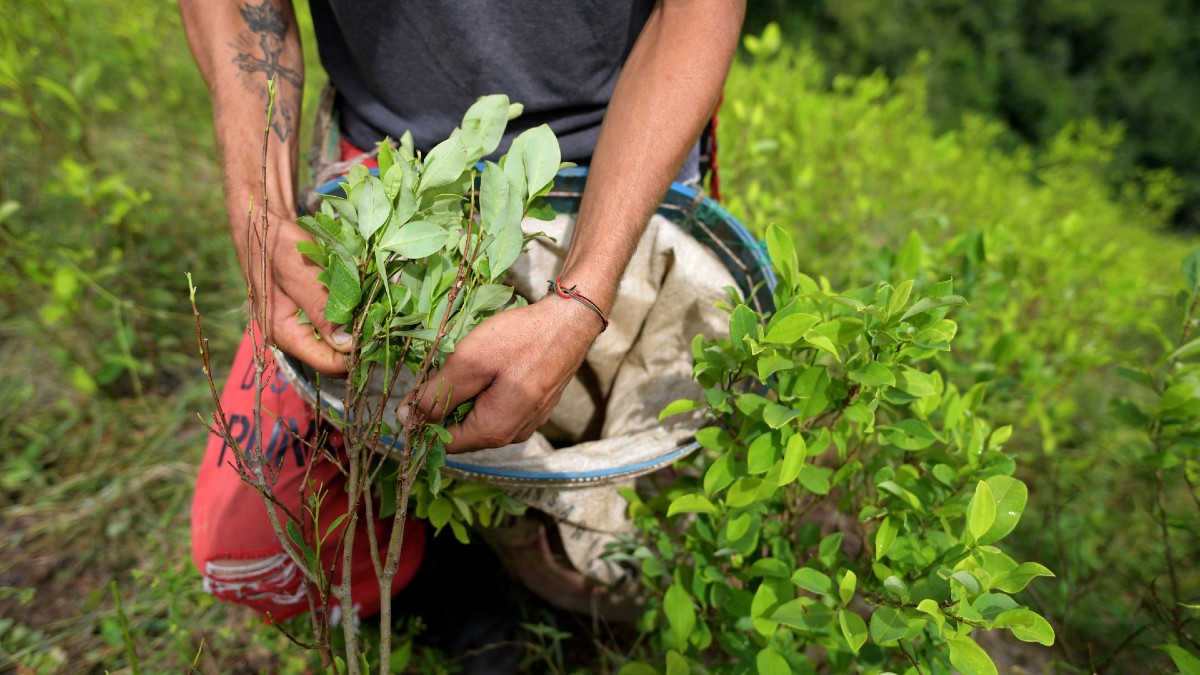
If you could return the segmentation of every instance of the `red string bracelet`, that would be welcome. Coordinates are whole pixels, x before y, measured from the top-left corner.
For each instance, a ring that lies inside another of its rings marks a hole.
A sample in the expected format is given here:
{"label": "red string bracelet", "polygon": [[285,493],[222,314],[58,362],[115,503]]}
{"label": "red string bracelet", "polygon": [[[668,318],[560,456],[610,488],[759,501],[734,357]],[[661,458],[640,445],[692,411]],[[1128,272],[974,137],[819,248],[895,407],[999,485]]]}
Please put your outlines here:
{"label": "red string bracelet", "polygon": [[549,290],[564,298],[568,298],[573,299],[583,304],[597,314],[603,323],[601,334],[606,330],[610,322],[605,314],[595,302],[578,292],[576,284],[568,288],[564,287],[561,282],[561,278],[557,278],[551,281],[548,280]]}

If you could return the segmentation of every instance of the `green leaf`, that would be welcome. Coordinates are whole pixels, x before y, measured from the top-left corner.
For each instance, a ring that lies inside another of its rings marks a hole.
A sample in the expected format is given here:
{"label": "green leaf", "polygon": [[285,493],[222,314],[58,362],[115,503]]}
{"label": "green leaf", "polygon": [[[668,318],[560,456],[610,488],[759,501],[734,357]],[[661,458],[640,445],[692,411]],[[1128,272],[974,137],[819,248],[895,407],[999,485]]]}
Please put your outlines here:
{"label": "green leaf", "polygon": [[668,517],[676,515],[680,513],[707,513],[712,514],[718,511],[709,499],[697,494],[686,494],[672,501],[668,509]]}
{"label": "green leaf", "polygon": [[800,415],[801,411],[774,403],[770,403],[763,411],[763,420],[771,429],[779,429]]}
{"label": "green leaf", "polygon": [[501,284],[484,284],[475,288],[472,292],[469,307],[471,313],[482,313],[496,310],[505,305],[512,297],[514,288]]}
{"label": "green leaf", "polygon": [[[890,316],[897,314],[907,303],[910,297],[914,282],[911,278],[902,282],[894,288],[886,313]],[[910,236],[909,243],[913,240]],[[915,232],[912,236],[916,236]]]}
{"label": "green leaf", "polygon": [[1048,646],[1053,645],[1055,637],[1054,631],[1050,624],[1040,615],[1026,608],[1014,608],[1000,613],[993,622],[993,628],[1008,628],[1016,638],[1025,642],[1035,642]]}
{"label": "green leaf", "polygon": [[1194,295],[1200,288],[1200,248],[1193,248],[1185,258],[1182,267],[1182,273],[1187,283],[1190,293]]}
{"label": "green leaf", "polygon": [[754,516],[749,513],[741,513],[741,514],[727,521],[724,528],[725,538],[730,542],[735,542],[741,540],[746,534],[754,523]]}
{"label": "green leaf", "polygon": [[524,139],[523,156],[524,170],[527,187],[527,194],[531,196],[536,195],[552,181],[558,170],[561,159],[559,144],[552,130],[544,124],[523,132],[520,136]]}
{"label": "green leaf", "polygon": [[995,520],[996,512],[996,501],[987,482],[979,481],[976,492],[972,499],[970,504],[968,526],[973,539],[977,541],[991,528]]}
{"label": "green leaf", "polygon": [[840,532],[835,532],[824,537],[818,545],[818,557],[822,565],[827,568],[832,567],[840,552],[843,539],[843,534]]}
{"label": "green leaf", "polygon": [[766,239],[768,254],[772,261],[774,267],[788,288],[794,287],[797,281],[798,269],[798,264],[795,247],[792,237],[782,228],[777,225],[773,224],[768,227],[766,234]]}
{"label": "green leaf", "polygon": [[990,544],[1000,540],[1011,532],[1017,525],[1027,503],[1028,491],[1024,483],[1010,476],[998,475],[989,478],[985,481],[988,486],[995,501],[995,519],[993,523],[983,536],[977,537],[980,544]]}
{"label": "green leaf", "polygon": [[[1166,653],[1172,660],[1181,675],[1200,675],[1200,658],[1175,645],[1166,644],[1156,647],[1160,650]],[[1197,253],[1199,249],[1192,254]]]}
{"label": "green leaf", "polygon": [[483,231],[488,234],[494,234],[512,225],[513,220],[520,221],[521,204],[513,196],[509,179],[497,165],[491,162],[486,162],[480,181],[480,215]]}
{"label": "green leaf", "polygon": [[940,606],[933,599],[924,599],[919,602],[916,609],[930,616],[938,626],[939,630],[945,625],[945,615]]}
{"label": "green leaf", "polygon": [[896,598],[902,602],[908,602],[910,598],[911,594],[906,584],[898,577],[894,575],[888,575],[883,582],[884,588]]}
{"label": "green leaf", "polygon": [[802,434],[797,433],[790,436],[787,442],[780,473],[779,482],[780,486],[788,485],[797,479],[803,467],[807,452],[807,448]]}
{"label": "green leaf", "polygon": [[756,659],[756,664],[758,675],[791,675],[792,670],[785,658],[777,652],[769,648],[764,648],[758,652]]}
{"label": "green leaf", "polygon": [[337,256],[330,258],[329,277],[329,296],[325,309],[325,318],[331,322],[344,325],[352,321],[354,311],[357,307],[361,299],[361,290],[359,277],[356,270],[352,270]]}
{"label": "green leaf", "polygon": [[822,495],[828,494],[830,490],[830,484],[829,479],[832,474],[832,469],[825,467],[820,467],[808,464],[802,466],[798,475],[799,482],[809,491],[815,494]]}
{"label": "green leaf", "polygon": [[494,239],[486,251],[491,267],[489,271],[491,280],[499,279],[518,258],[524,245],[524,236],[519,217],[505,222],[503,227],[493,233]]}
{"label": "green leaf", "polygon": [[737,480],[733,483],[726,498],[726,503],[728,507],[737,508],[747,506],[757,500],[759,489],[762,484],[762,479],[755,477],[745,477]]}
{"label": "green leaf", "polygon": [[874,553],[876,562],[880,560],[890,549],[896,538],[898,531],[894,521],[889,515],[883,519],[876,533],[875,540],[875,549]]}
{"label": "green leaf", "polygon": [[462,139],[460,129],[455,129],[450,136],[433,148],[425,158],[424,167],[419,184],[418,192],[423,195],[431,190],[454,182],[460,177],[468,165],[469,151]]}
{"label": "green leaf", "polygon": [[793,599],[777,606],[770,614],[769,620],[790,627],[802,629],[810,629],[823,619],[832,619],[832,614],[822,605],[817,604],[812,598],[802,598]]}
{"label": "green leaf", "polygon": [[937,439],[929,425],[917,419],[901,419],[892,425],[878,427],[877,430],[884,441],[891,445],[906,450],[920,450],[931,446]]}
{"label": "green leaf", "polygon": [[297,251],[322,268],[328,267],[328,257],[319,245],[307,240],[301,240],[296,243]]}
{"label": "green leaf", "polygon": [[453,514],[454,506],[452,501],[446,497],[442,496],[433,501],[429,508],[429,521],[436,529],[440,530],[449,521]]}
{"label": "green leaf", "polygon": [[838,585],[838,595],[843,605],[848,605],[850,601],[853,597],[857,586],[857,576],[852,570],[846,570],[844,575]]}
{"label": "green leaf", "polygon": [[960,636],[947,639],[949,647],[951,664],[960,671],[962,675],[998,675],[998,671],[992,660],[983,649],[968,636]]}
{"label": "green leaf", "polygon": [[1004,612],[1021,607],[1009,595],[995,593],[983,593],[971,604],[971,608],[984,620],[989,622],[993,621]]}
{"label": "green leaf", "polygon": [[936,393],[935,379],[932,375],[904,365],[895,374],[895,384],[896,388],[916,398],[923,398]]}
{"label": "green leaf", "polygon": [[1016,593],[1024,589],[1032,579],[1039,577],[1055,577],[1053,573],[1041,564],[1033,562],[1027,562],[1019,565],[1014,569],[992,581],[992,588],[1008,593]]}
{"label": "green leaf", "polygon": [[868,636],[868,631],[865,621],[857,614],[845,609],[839,610],[839,622],[843,635],[846,639],[852,651],[857,655],[861,647],[866,643]]}
{"label": "green leaf", "polygon": [[690,675],[691,669],[686,658],[681,654],[674,650],[669,650],[666,655],[666,675]]}
{"label": "green leaf", "polygon": [[762,434],[751,443],[747,453],[747,472],[752,475],[763,474],[770,470],[777,460],[778,454],[778,449],[771,434]]}
{"label": "green leaf", "polygon": [[391,215],[391,204],[385,192],[382,182],[374,176],[368,176],[363,183],[362,190],[357,202],[358,224],[358,229],[364,240],[368,239],[386,223]]}
{"label": "green leaf", "polygon": [[718,457],[704,474],[703,486],[706,493],[711,496],[732,484],[735,478],[732,472],[733,458],[731,454],[725,454]]}
{"label": "green leaf", "polygon": [[337,527],[347,518],[349,514],[343,514],[331,522],[321,540],[323,542],[329,538]]}
{"label": "green leaf", "polygon": [[832,582],[828,576],[815,569],[808,567],[801,567],[791,577],[791,582],[798,587],[817,594],[826,595],[831,595],[833,590]]}
{"label": "green leaf", "polygon": [[294,521],[288,520],[286,524],[286,530],[288,538],[304,555],[306,563],[311,567],[316,560],[316,553],[306,542]]}
{"label": "green leaf", "polygon": [[689,399],[678,399],[668,404],[659,414],[659,422],[669,417],[694,410],[702,406],[701,402]]}
{"label": "green leaf", "polygon": [[946,295],[946,296],[934,298],[930,297],[923,298],[915,303],[902,315],[900,320],[903,321],[915,316],[938,308],[947,306],[967,304],[966,299],[961,296],[955,295]]}
{"label": "green leaf", "polygon": [[989,437],[988,444],[988,448],[993,449],[997,449],[1011,438],[1013,431],[1012,425],[1004,425],[994,430]]}
{"label": "green leaf", "polygon": [[870,622],[870,632],[871,638],[877,645],[903,638],[908,630],[909,624],[906,615],[900,610],[889,607],[878,607],[872,615]]}
{"label": "green leaf", "polygon": [[784,317],[768,329],[764,341],[772,343],[786,345],[791,345],[799,341],[811,327],[819,322],[820,318],[814,315],[801,313],[795,313]]}
{"label": "green leaf", "polygon": [[777,558],[761,558],[753,563],[750,567],[748,571],[751,576],[769,577],[785,579],[789,577],[790,566],[783,561]]}
{"label": "green leaf", "polygon": [[755,312],[745,305],[738,305],[731,314],[730,321],[730,339],[736,349],[742,349],[743,339],[748,336],[752,338],[756,337],[756,327],[758,323],[758,318]]}
{"label": "green leaf", "polygon": [[872,361],[867,364],[864,368],[850,371],[849,376],[850,379],[865,386],[870,387],[895,386],[897,380],[889,368],[880,363]]}
{"label": "green leaf", "polygon": [[760,380],[765,382],[772,375],[782,370],[787,370],[795,367],[795,363],[789,358],[776,353],[771,349],[770,353],[764,352],[759,356],[756,368]]}
{"label": "green leaf", "polygon": [[804,340],[815,347],[828,353],[841,363],[841,356],[836,348],[840,340],[839,334],[843,323],[839,321],[831,321],[816,325],[804,333]]}
{"label": "green leaf", "polygon": [[959,582],[965,589],[968,595],[974,596],[982,592],[982,586],[974,575],[964,570],[959,570],[950,575],[949,579]]}
{"label": "green leaf", "polygon": [[510,102],[505,94],[482,96],[467,109],[462,122],[462,141],[468,149],[467,164],[473,164],[481,158],[494,152],[499,145],[507,125]]}
{"label": "green leaf", "polygon": [[780,598],[772,579],[767,579],[760,584],[755,593],[751,603],[750,614],[755,630],[765,637],[770,637],[778,629],[778,623],[767,618],[780,604]]}
{"label": "green leaf", "polygon": [[677,584],[672,584],[665,593],[663,603],[663,610],[667,618],[675,644],[679,649],[684,649],[695,624],[696,615],[689,593]]}
{"label": "green leaf", "polygon": [[410,259],[420,259],[429,256],[442,248],[446,244],[448,232],[437,224],[426,221],[414,221],[405,224],[393,232],[391,232],[379,243],[378,248],[387,251],[391,251]]}

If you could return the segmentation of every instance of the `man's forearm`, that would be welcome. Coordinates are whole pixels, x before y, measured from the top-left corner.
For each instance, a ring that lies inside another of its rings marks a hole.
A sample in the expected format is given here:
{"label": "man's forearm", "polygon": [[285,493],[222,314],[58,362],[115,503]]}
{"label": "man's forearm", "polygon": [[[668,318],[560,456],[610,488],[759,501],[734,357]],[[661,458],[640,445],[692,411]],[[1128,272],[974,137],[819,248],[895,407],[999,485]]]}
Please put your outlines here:
{"label": "man's forearm", "polygon": [[664,0],[657,5],[625,65],[608,108],[593,157],[586,190],[562,276],[568,284],[577,284],[607,311],[615,297],[620,278],[646,224],[706,124],[719,97],[738,40],[745,7],[743,0],[689,1]]}
{"label": "man's forearm", "polygon": [[180,8],[191,48],[211,92],[216,136],[222,161],[227,207],[239,252],[244,255],[246,214],[251,201],[261,206],[262,146],[268,100],[268,83],[273,77],[278,87],[270,126],[272,135],[267,162],[267,192],[271,211],[290,216],[295,213],[296,139],[298,133],[303,82],[303,61],[298,31],[290,0],[249,0],[239,3],[216,3],[199,0],[180,0]]}

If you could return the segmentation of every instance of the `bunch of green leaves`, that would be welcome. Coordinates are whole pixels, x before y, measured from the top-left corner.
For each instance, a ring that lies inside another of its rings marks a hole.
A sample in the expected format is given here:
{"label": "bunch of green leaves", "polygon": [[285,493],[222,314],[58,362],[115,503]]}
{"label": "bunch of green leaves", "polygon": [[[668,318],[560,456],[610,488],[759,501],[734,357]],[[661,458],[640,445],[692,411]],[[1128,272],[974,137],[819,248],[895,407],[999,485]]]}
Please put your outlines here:
{"label": "bunch of green leaves", "polygon": [[435,367],[478,322],[514,301],[513,289],[501,281],[526,242],[520,223],[525,215],[549,219],[554,215],[543,199],[561,165],[558,141],[546,124],[520,134],[498,163],[478,161],[498,148],[508,121],[520,114],[522,108],[503,95],[484,96],[467,110],[461,126],[423,157],[413,149],[412,135],[405,133],[396,149],[386,142],[380,145],[378,176],[356,165],[342,184],[342,195],[325,195],[320,212],[297,221],[317,242],[302,242],[297,248],[323,269],[320,279],[331,292],[324,316],[331,322],[354,327],[360,357],[356,380],[363,381],[370,363],[403,364],[417,372],[429,351],[436,351]]}
{"label": "bunch of green leaves", "polygon": [[[525,215],[547,220],[555,215],[544,199],[563,164],[557,139],[546,124],[520,133],[498,162],[480,161],[499,147],[508,122],[523,110],[503,95],[481,96],[465,113],[462,124],[424,156],[414,149],[411,134],[406,133],[395,148],[386,142],[380,144],[378,175],[357,164],[341,184],[342,194],[324,195],[320,211],[297,221],[316,241],[299,243],[298,250],[321,267],[320,281],[330,290],[324,318],[347,327],[355,338],[351,364],[354,392],[344,404],[352,412],[379,365],[383,369],[383,390],[391,390],[400,366],[416,373],[418,387],[478,322],[504,308],[525,303],[502,279],[528,240],[520,225]],[[450,436],[441,424],[422,424],[416,437],[408,437],[427,456],[431,490],[436,494],[440,487],[440,468]],[[376,420],[368,433],[394,433],[387,421]],[[349,413],[349,419],[370,420],[372,416]]]}
{"label": "bunch of green leaves", "polygon": [[947,316],[952,306],[966,304],[946,280],[916,292],[912,280],[840,293],[800,272],[792,239],[774,226],[767,233],[768,249],[780,278],[774,315],[762,316],[740,301],[730,306],[730,337],[694,341],[694,376],[705,389],[704,400],[672,402],[663,416],[701,408],[713,423],[695,435],[704,450],[682,480],[651,499],[629,493],[631,514],[650,544],[633,550],[653,597],[640,623],[666,658],[667,673],[682,673],[696,665],[718,672],[801,673],[826,669],[833,672],[936,672],[947,664],[967,675],[995,674],[996,666],[971,635],[978,630],[1006,629],[1020,640],[1051,644],[1055,634],[1045,619],[1014,597],[1034,578],[1053,575],[1039,563],[1017,563],[996,545],[1016,527],[1028,497],[1025,485],[1013,477],[1014,461],[1002,448],[1012,428],[994,428],[976,413],[986,392],[983,384],[961,391],[931,366],[948,352],[958,326]]}

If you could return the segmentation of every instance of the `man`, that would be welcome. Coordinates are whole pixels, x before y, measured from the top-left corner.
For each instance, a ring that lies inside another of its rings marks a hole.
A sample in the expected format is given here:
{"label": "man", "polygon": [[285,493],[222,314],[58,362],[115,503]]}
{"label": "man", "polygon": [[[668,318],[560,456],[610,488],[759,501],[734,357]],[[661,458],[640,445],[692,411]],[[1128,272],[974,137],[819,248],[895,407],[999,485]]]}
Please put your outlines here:
{"label": "man", "polygon": [[[591,166],[589,180],[560,278],[609,312],[624,270],[648,220],[692,150],[715,105],[736,46],[745,0],[524,0],[520,1],[448,0],[373,3],[362,0],[310,0],[322,59],[337,91],[342,134],[358,148],[411,129],[421,151],[446,136],[477,96],[500,92],[525,105],[525,114],[513,123],[500,151],[522,129],[547,122],[560,138],[564,159]],[[324,319],[325,289],[316,279],[318,269],[296,251],[296,243],[309,237],[295,224],[297,153],[303,69],[298,32],[289,0],[250,0],[246,4],[179,0],[190,44],[211,91],[231,231],[240,262],[264,311],[266,340],[328,376],[342,375],[350,336]],[[492,448],[527,439],[546,419],[603,326],[590,308],[552,293],[535,303],[490,317],[458,345],[417,407],[433,419],[471,398],[476,406],[461,424],[451,426],[451,453]],[[238,483],[221,440],[212,440],[202,466],[193,511],[193,554],[211,589],[221,598],[250,605],[279,619],[305,610],[301,581],[266,524],[266,511],[255,492]],[[302,456],[287,464],[289,430],[312,418],[292,391],[271,391],[264,404],[277,422],[268,449],[283,462],[276,493],[282,500],[299,491]],[[266,206],[271,223],[264,262],[250,228],[259,220],[263,121],[269,77],[279,84],[267,161]],[[244,342],[224,397],[226,413],[250,400],[239,381],[249,361],[249,342]],[[415,573],[424,543],[422,528],[414,528],[396,584],[401,588]],[[355,600],[365,615],[379,607],[370,583],[355,583]],[[330,498],[338,498],[336,471],[313,474],[333,487]],[[433,406],[434,391],[452,391],[449,407]],[[299,324],[296,310],[303,309],[314,325]],[[351,573],[371,576],[369,560]],[[245,217],[253,201],[255,217]]]}

